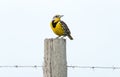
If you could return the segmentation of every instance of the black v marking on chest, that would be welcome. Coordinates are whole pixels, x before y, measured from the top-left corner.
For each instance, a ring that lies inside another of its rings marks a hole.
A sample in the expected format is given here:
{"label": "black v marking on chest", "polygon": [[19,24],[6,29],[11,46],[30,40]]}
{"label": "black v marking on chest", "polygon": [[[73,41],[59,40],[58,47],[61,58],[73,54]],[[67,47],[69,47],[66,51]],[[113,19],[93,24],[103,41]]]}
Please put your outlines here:
{"label": "black v marking on chest", "polygon": [[53,19],[52,24],[53,28],[55,28],[57,23],[59,22],[54,22],[54,21]]}

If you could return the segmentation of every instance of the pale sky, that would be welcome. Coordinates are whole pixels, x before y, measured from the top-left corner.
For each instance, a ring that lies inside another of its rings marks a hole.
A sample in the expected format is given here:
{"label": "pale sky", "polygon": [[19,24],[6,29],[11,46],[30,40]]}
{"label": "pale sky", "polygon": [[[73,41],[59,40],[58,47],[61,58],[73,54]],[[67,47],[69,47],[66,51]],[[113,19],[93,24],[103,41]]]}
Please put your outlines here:
{"label": "pale sky", "polygon": [[[55,38],[56,36],[52,31],[49,24],[55,14],[61,14],[65,16],[61,19],[66,22],[71,31],[72,35],[74,39],[73,41],[69,40],[66,36],[67,42],[67,61],[68,65],[92,66],[120,66],[120,61],[119,63],[120,55],[120,0],[0,0],[0,65],[42,65],[43,63],[44,39],[47,38]],[[94,70],[88,69],[73,69],[69,68],[68,71],[68,77],[120,77],[120,70],[114,70],[98,69]],[[42,68],[35,69],[33,68],[0,68],[0,77],[43,77],[43,75]]]}

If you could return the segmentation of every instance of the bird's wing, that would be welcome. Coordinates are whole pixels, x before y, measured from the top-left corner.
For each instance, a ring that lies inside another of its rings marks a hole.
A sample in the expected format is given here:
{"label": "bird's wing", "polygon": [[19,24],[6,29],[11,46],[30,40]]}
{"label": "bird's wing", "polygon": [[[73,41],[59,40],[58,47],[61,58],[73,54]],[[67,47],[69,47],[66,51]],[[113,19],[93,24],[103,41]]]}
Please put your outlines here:
{"label": "bird's wing", "polygon": [[60,21],[61,24],[65,32],[65,36],[66,35],[72,34],[71,33],[67,25],[64,21]]}

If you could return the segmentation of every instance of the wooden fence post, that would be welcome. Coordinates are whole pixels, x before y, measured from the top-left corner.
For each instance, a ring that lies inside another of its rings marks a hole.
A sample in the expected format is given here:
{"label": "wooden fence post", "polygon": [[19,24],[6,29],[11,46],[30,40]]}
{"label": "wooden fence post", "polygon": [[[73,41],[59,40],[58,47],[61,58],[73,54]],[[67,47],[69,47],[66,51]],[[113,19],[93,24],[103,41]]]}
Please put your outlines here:
{"label": "wooden fence post", "polygon": [[43,76],[46,77],[67,77],[67,68],[66,53],[66,40],[61,38],[60,39],[56,38],[55,39],[51,38],[49,39],[45,39],[44,42],[44,59],[43,72]]}

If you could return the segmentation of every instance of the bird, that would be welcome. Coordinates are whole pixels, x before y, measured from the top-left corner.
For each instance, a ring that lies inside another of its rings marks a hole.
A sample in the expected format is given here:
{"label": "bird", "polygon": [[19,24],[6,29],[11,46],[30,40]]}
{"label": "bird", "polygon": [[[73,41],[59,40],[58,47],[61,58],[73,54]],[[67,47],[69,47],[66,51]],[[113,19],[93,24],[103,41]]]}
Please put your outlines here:
{"label": "bird", "polygon": [[53,16],[53,18],[51,22],[50,23],[51,28],[53,32],[57,35],[58,35],[57,39],[58,38],[62,36],[65,37],[65,36],[69,36],[67,37],[71,40],[73,40],[73,36],[72,38],[71,33],[67,25],[64,21],[61,20],[61,16],[62,17],[65,15],[60,15],[56,14],[58,15]]}

